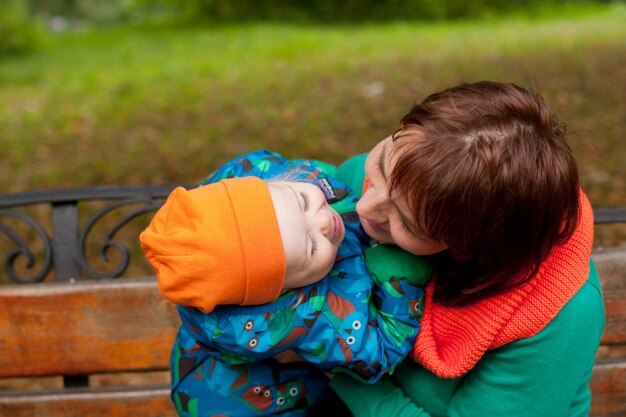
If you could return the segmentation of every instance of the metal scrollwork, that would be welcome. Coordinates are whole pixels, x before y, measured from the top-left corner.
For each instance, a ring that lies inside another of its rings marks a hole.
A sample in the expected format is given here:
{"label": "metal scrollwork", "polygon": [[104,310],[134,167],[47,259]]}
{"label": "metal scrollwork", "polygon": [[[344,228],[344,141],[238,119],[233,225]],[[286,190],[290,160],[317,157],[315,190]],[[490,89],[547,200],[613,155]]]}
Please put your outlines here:
{"label": "metal scrollwork", "polygon": [[[124,242],[117,237],[119,231],[128,225],[127,229],[134,237],[135,231],[127,224],[142,214],[157,210],[177,184],[153,186],[108,186],[39,191],[11,194],[0,194],[0,237],[8,236],[8,242],[0,247],[0,257],[4,257],[4,269],[9,280],[15,283],[38,283],[44,281],[54,281],[71,282],[78,279],[83,275],[96,279],[107,279],[118,278],[125,273],[134,255],[130,242]],[[51,231],[47,231],[37,220],[21,210],[25,207],[43,205],[50,208]],[[80,227],[80,211],[88,218]],[[84,206],[85,202],[94,202],[100,206]],[[43,251],[39,247],[39,241],[43,242]],[[105,263],[101,266],[98,259],[102,259]],[[28,228],[27,235],[22,231]]]}
{"label": "metal scrollwork", "polygon": [[[52,253],[50,239],[45,229],[32,218],[20,212],[11,210],[0,210],[0,217],[4,216],[14,218],[28,225],[43,243],[43,259],[38,269],[35,269],[36,263],[36,257],[26,241],[10,226],[4,222],[0,223],[0,232],[8,237],[18,248],[8,253],[4,261],[4,269],[11,280],[17,283],[37,283],[43,281],[45,277],[51,269],[52,261]],[[16,261],[21,258],[26,260],[26,268],[29,272],[34,270],[34,274],[30,276],[21,276],[15,269]]]}
{"label": "metal scrollwork", "polygon": [[[0,238],[7,236],[10,247],[7,254],[3,251],[6,245],[2,242],[0,258],[4,258],[3,268],[11,282],[22,284],[37,283],[50,280],[69,281],[80,278],[83,273],[95,279],[107,279],[118,278],[126,272],[132,257],[131,248],[115,236],[130,222],[141,215],[158,209],[177,184],[154,186],[108,186],[39,191],[11,194],[0,194]],[[626,208],[595,209],[595,224],[626,222]],[[48,205],[51,215],[51,233],[36,220],[21,209],[34,205]],[[79,210],[83,208],[83,202],[97,201],[106,203],[90,215],[81,230]],[[89,245],[94,252],[96,246],[104,266],[94,266],[98,259],[98,254],[87,255]],[[105,218],[113,223],[112,227],[106,222]],[[44,249],[38,248],[40,240]],[[136,230],[128,229],[134,235]]]}
{"label": "metal scrollwork", "polygon": [[[130,260],[130,254],[127,245],[120,241],[114,239],[117,232],[133,219],[145,213],[157,210],[162,205],[162,201],[150,199],[128,199],[111,204],[96,211],[87,221],[80,234],[79,241],[80,248],[79,261],[82,268],[92,277],[98,279],[107,279],[117,278],[122,275],[127,268]],[[142,206],[134,209],[119,219],[111,229],[107,232],[99,246],[99,254],[101,259],[107,264],[111,262],[109,252],[112,248],[120,254],[121,258],[110,272],[99,271],[89,263],[88,258],[86,254],[87,248],[86,242],[90,233],[96,224],[108,214],[125,206],[137,205],[138,204],[143,204]]]}

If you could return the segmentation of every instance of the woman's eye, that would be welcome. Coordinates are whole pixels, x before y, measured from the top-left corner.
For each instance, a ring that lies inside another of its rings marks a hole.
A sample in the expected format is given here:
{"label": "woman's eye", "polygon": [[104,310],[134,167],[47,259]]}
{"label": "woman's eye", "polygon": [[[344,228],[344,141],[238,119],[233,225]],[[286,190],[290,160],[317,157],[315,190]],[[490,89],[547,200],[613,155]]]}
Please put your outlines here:
{"label": "woman's eye", "polygon": [[404,220],[400,220],[401,226],[405,231],[412,235],[415,235],[414,231],[410,228],[410,227]]}
{"label": "woman's eye", "polygon": [[430,239],[431,239],[422,229],[418,227],[414,228],[411,228],[406,221],[405,221],[401,218],[400,217],[400,221],[402,229],[413,236],[423,240]]}
{"label": "woman's eye", "polygon": [[310,198],[308,195],[308,194],[301,192],[301,195],[303,199],[304,205],[304,211],[308,211],[310,204]]}
{"label": "woman's eye", "polygon": [[384,165],[383,154],[384,153],[380,152],[378,158],[378,159],[375,165],[376,170],[384,179],[384,169],[383,171]]}

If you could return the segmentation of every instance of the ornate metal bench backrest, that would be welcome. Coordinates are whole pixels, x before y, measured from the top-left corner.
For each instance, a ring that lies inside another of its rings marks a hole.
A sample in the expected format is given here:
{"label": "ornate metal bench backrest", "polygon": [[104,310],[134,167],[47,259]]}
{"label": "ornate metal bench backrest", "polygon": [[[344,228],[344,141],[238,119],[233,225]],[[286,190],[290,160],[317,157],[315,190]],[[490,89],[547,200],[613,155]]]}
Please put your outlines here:
{"label": "ornate metal bench backrest", "polygon": [[[125,272],[129,265],[131,255],[126,243],[114,239],[116,234],[133,219],[143,214],[158,209],[176,185],[164,185],[160,186],[108,186],[21,193],[0,195],[0,239],[3,234],[14,248],[5,253],[0,252],[0,257],[4,258],[3,269],[13,283],[39,283],[53,271],[55,281],[70,281],[80,279],[81,271],[95,279],[118,278]],[[123,207],[133,207],[117,218],[113,226],[108,230],[99,246],[100,256],[106,261],[108,250],[113,249],[120,253],[119,262],[110,270],[106,272],[99,271],[91,265],[86,254],[86,245],[87,239],[94,226],[108,214]],[[626,222],[626,209],[596,209],[595,214],[595,224]],[[25,207],[44,204],[51,207],[51,233],[39,221],[24,211]],[[81,227],[79,217],[79,203],[97,200],[107,203],[92,213]],[[15,266],[18,259],[25,261],[27,275],[20,275]],[[37,257],[31,247],[33,240],[40,240],[42,245],[41,253]],[[14,227],[16,223],[21,223],[24,228],[29,230],[31,237],[27,238]]]}
{"label": "ornate metal bench backrest", "polygon": [[[68,189],[0,195],[0,234],[9,239],[9,246],[15,248],[0,254],[3,259],[3,270],[14,283],[40,283],[53,270],[55,281],[68,281],[79,279],[82,271],[94,279],[113,278],[120,277],[127,269],[130,259],[130,253],[126,243],[115,240],[116,233],[133,219],[145,213],[157,210],[176,185],[164,185],[160,186],[110,186]],[[119,253],[117,265],[107,272],[98,271],[90,263],[86,255],[86,244],[88,236],[96,224],[108,214],[126,207],[126,212],[118,215],[113,226],[109,228],[99,246],[100,255],[103,259],[107,258],[106,252],[112,248]],[[36,205],[48,205],[50,209],[51,232],[47,231],[40,220],[26,213],[25,208]],[[89,215],[88,219],[80,227],[79,212],[79,202],[100,201],[105,204]],[[18,259],[26,264],[26,274],[18,272],[15,266]],[[42,247],[37,255],[31,247],[38,239]]]}

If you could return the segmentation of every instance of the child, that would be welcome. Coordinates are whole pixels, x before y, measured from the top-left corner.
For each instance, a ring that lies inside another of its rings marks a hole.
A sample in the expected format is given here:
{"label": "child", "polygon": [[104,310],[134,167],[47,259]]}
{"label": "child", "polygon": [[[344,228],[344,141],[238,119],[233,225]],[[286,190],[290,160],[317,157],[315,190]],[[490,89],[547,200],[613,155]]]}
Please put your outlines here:
{"label": "child", "polygon": [[[258,151],[232,161],[210,177],[210,184],[191,191],[175,190],[141,237],[143,250],[157,271],[159,286],[164,296],[177,303],[182,322],[172,353],[172,398],[180,415],[217,414],[238,415],[302,415],[326,390],[326,377],[308,364],[277,365],[270,357],[291,348],[309,362],[326,371],[343,372],[366,382],[374,382],[400,362],[411,349],[419,327],[419,303],[426,280],[432,271],[421,259],[386,245],[372,247],[355,214],[356,199],[347,187],[326,174],[323,166],[310,161],[291,161],[266,151]],[[294,172],[290,179],[299,181],[262,182],[253,176],[269,179],[288,172]],[[307,284],[303,288],[280,295],[281,291],[295,288]],[[264,304],[247,307],[223,304]],[[333,208],[341,214],[342,224]]]}

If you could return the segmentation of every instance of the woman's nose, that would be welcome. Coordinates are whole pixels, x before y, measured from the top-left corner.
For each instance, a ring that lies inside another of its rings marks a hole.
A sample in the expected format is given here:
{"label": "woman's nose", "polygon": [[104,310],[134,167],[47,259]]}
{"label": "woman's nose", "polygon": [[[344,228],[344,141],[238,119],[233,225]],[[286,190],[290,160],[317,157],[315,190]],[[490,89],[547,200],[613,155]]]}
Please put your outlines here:
{"label": "woman's nose", "polygon": [[380,223],[386,222],[386,215],[390,201],[389,196],[381,190],[375,190],[370,188],[362,197],[357,204],[357,212],[359,216]]}

